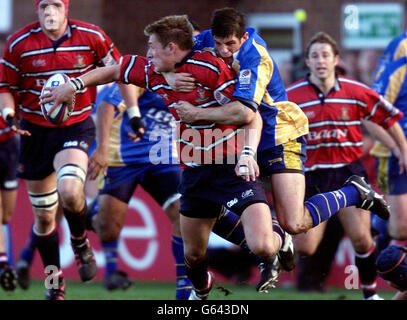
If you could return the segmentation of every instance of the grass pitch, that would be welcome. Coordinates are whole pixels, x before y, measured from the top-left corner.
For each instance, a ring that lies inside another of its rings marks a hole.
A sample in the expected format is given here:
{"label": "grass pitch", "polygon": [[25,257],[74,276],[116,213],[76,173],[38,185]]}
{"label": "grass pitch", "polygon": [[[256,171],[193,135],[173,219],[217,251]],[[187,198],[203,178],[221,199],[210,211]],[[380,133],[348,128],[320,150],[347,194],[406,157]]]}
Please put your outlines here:
{"label": "grass pitch", "polygon": [[[270,290],[269,293],[257,293],[253,285],[240,285],[216,283],[210,295],[209,300],[315,300],[362,300],[362,294],[360,290],[349,290],[330,287],[326,293],[305,292],[300,292],[293,288],[286,288],[278,287]],[[81,283],[68,280],[66,290],[66,299],[69,300],[168,300],[174,300],[175,290],[175,283],[151,282],[135,282],[132,287],[125,291],[121,290],[111,291],[107,291],[100,282]],[[6,292],[0,289],[0,300],[44,300],[45,291],[43,282],[37,281],[32,281],[30,288],[26,290],[18,288],[13,292]],[[379,295],[389,301],[395,293],[392,291],[378,291]],[[222,290],[217,287],[222,286],[230,291],[228,295]]]}

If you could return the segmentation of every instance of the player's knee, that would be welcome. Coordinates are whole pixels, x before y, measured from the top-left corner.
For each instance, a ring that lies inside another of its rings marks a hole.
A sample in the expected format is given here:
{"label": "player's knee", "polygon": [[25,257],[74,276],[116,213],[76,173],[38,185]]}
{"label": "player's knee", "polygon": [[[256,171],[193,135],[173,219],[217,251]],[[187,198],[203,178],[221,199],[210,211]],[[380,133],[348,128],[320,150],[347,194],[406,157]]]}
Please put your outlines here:
{"label": "player's knee", "polygon": [[354,239],[352,239],[352,243],[355,251],[361,254],[366,253],[372,248],[373,242],[372,237],[371,239],[370,233],[362,235]]}
{"label": "player's knee", "polygon": [[60,198],[64,208],[65,208],[70,211],[74,212],[78,212],[83,209],[85,199],[82,188],[78,188],[78,185],[70,184],[65,184],[67,183],[63,184],[60,184],[59,188],[59,192]]}
{"label": "player's knee", "polygon": [[184,255],[189,267],[192,268],[193,268],[201,263],[205,260],[205,254],[199,250],[194,251],[186,252],[185,251]]}
{"label": "player's knee", "polygon": [[254,241],[256,242],[251,242],[249,246],[251,251],[257,256],[261,258],[266,258],[276,254],[278,250],[278,244],[271,241]]}
{"label": "player's knee", "polygon": [[287,232],[292,235],[303,233],[307,230],[303,228],[302,225],[295,220],[286,220],[288,221],[284,221],[280,222],[280,226]]}
{"label": "player's knee", "polygon": [[118,223],[114,221],[108,221],[98,220],[98,230],[99,236],[102,242],[109,242],[117,240],[119,238],[122,226]]}
{"label": "player's knee", "polygon": [[57,173],[58,189],[59,194],[65,208],[72,211],[78,211],[82,209],[80,206],[83,205],[84,196],[83,187],[85,182],[86,176],[86,171],[78,165],[71,164],[67,164],[58,169]]}
{"label": "player's knee", "polygon": [[36,225],[38,225],[40,229],[47,229],[50,225],[54,224],[55,218],[55,214],[51,211],[37,211],[35,214]]}

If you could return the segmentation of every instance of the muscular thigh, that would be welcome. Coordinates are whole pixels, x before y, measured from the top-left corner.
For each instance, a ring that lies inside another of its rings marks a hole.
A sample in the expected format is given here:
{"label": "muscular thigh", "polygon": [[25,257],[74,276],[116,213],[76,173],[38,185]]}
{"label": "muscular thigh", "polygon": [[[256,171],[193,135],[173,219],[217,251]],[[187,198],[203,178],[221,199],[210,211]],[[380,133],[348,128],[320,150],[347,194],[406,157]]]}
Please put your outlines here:
{"label": "muscular thigh", "polygon": [[272,174],[271,178],[273,201],[278,219],[283,225],[285,220],[286,222],[304,214],[305,179],[304,175],[300,173],[287,173]]}

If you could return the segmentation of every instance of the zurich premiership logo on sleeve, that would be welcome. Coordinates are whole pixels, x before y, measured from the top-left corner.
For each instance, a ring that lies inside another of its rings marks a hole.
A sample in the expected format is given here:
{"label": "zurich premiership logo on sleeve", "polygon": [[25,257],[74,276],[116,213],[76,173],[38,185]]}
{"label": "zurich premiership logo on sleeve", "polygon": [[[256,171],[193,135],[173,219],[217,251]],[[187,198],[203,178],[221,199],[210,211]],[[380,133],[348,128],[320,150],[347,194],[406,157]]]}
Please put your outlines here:
{"label": "zurich premiership logo on sleeve", "polygon": [[251,76],[251,70],[247,69],[243,69],[245,70],[241,70],[239,74],[239,85],[240,89],[248,89],[250,88]]}

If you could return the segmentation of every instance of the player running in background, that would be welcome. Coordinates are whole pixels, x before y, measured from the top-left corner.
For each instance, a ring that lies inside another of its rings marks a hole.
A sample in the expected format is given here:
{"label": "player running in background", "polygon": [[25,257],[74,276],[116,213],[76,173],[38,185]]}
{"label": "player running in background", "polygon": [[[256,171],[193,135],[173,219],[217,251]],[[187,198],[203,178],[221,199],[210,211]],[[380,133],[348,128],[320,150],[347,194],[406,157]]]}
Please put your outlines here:
{"label": "player running in background", "polygon": [[[224,205],[241,215],[248,245],[252,252],[265,260],[272,259],[284,243],[284,233],[273,232],[272,220],[263,189],[258,181],[247,181],[235,175],[234,164],[227,164],[227,159],[236,164],[237,151],[235,136],[240,133],[237,126],[226,126],[205,122],[194,124],[179,122],[178,142],[180,146],[180,161],[184,168],[180,185],[181,199],[181,230],[184,242],[184,253],[188,277],[192,282],[194,289],[190,298],[206,299],[212,287],[213,277],[207,272],[206,251],[209,234]],[[179,120],[173,105],[182,98],[196,105],[209,105],[213,107],[230,101],[235,81],[235,73],[220,60],[209,53],[192,51],[192,27],[185,16],[168,16],[150,24],[144,31],[149,37],[149,46],[148,55],[151,60],[138,56],[125,56],[120,67],[110,67],[94,70],[77,80],[83,87],[118,80],[144,87],[159,93],[175,118]],[[199,88],[188,94],[176,93],[167,84],[164,77],[156,71],[163,72],[177,71],[191,73],[197,80]],[[243,139],[246,147],[243,153],[245,159],[239,162],[255,167],[255,162],[252,155],[257,146],[260,134],[258,125],[259,117],[254,117],[253,127],[247,127],[246,133],[251,129],[251,134],[246,134]],[[69,101],[75,91],[69,84],[58,87],[49,94],[41,96],[44,102],[54,102]],[[227,147],[228,141],[233,143]]]}
{"label": "player running in background", "polygon": [[[350,175],[357,175],[367,178],[366,171],[361,161],[362,151],[362,141],[361,120],[368,120],[379,124],[388,131],[402,151],[403,159],[403,170],[407,169],[407,144],[399,124],[396,122],[403,116],[400,111],[367,86],[352,79],[342,76],[336,76],[335,67],[339,58],[339,50],[335,41],[327,33],[320,32],[313,36],[307,46],[305,57],[310,73],[307,77],[296,82],[287,88],[287,93],[290,100],[298,104],[308,116],[310,131],[307,138],[306,185],[306,198],[308,199],[318,193],[333,190],[344,184]],[[363,212],[355,207],[341,208],[339,206],[328,213],[340,212],[339,218],[355,249],[355,263],[359,270],[361,288],[365,299],[381,299],[376,293],[375,246],[370,233],[370,215]],[[296,250],[301,254],[310,255],[314,253],[321,239],[326,223],[322,223],[316,228],[295,237]],[[375,208],[367,206],[357,206],[375,212]],[[366,185],[362,179],[356,179],[357,184]]]}
{"label": "player running in background", "polygon": [[[75,108],[70,118],[60,125],[54,125],[44,119],[38,102],[41,90],[47,79],[54,73],[63,72],[71,76],[78,76],[98,66],[111,65],[119,61],[120,55],[110,39],[101,29],[96,26],[76,20],[68,20],[69,0],[35,0],[38,21],[24,27],[12,35],[8,40],[1,65],[0,103],[4,118],[15,117],[16,111],[21,113],[21,128],[32,134],[21,136],[21,150],[17,175],[25,180],[33,208],[35,221],[33,231],[37,237],[37,244],[46,272],[58,278],[58,282],[46,288],[46,299],[64,299],[65,285],[62,271],[60,267],[58,234],[55,216],[59,198],[70,229],[72,245],[78,265],[78,270],[82,281],[92,280],[96,273],[96,265],[93,253],[86,235],[85,222],[86,203],[83,188],[86,176],[88,161],[87,151],[94,138],[94,123],[89,117],[96,95],[96,88],[90,88],[77,93]],[[18,92],[18,99],[15,104],[13,98]]]}
{"label": "player running in background", "polygon": [[0,204],[0,221],[2,225],[0,225],[0,286],[7,291],[13,291],[16,287],[16,276],[15,272],[11,266],[11,262],[7,253],[7,240],[6,233],[3,227],[8,225],[15,207],[17,196],[18,182],[16,174],[17,174],[17,169],[19,146],[19,136],[12,130],[10,125],[0,116]]}

